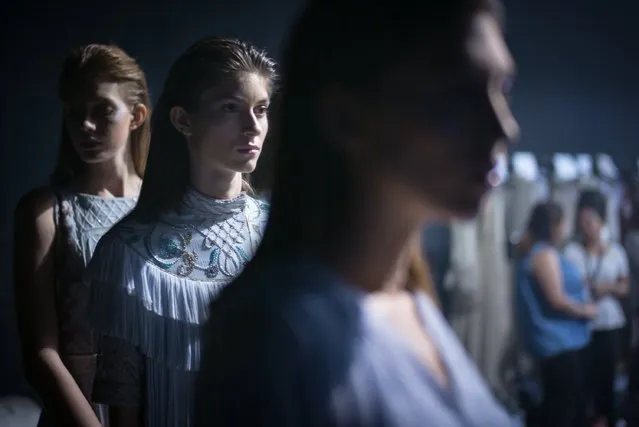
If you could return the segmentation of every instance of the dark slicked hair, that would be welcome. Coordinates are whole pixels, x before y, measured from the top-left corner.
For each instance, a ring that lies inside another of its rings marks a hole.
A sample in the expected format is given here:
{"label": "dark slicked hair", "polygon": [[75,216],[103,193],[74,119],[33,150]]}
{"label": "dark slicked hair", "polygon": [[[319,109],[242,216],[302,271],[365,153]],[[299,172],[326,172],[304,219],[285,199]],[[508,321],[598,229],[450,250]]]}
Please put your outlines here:
{"label": "dark slicked hair", "polygon": [[154,221],[160,213],[175,208],[180,201],[189,183],[190,175],[190,163],[187,145],[183,135],[175,128],[170,119],[170,112],[173,107],[180,106],[190,112],[197,111],[202,93],[222,82],[228,77],[241,72],[256,73],[268,78],[273,92],[276,82],[276,64],[264,51],[242,40],[210,37],[196,42],[183,53],[171,67],[162,92],[155,109],[152,124],[152,138],[146,174],[137,205],[130,216],[141,221]]}

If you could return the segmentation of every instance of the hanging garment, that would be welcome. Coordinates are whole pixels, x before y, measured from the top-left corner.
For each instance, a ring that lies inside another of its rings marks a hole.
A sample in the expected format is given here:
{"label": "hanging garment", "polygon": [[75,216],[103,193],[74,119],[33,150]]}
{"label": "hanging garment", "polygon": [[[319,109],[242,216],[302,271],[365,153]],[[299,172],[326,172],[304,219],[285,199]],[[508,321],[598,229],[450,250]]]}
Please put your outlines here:
{"label": "hanging garment", "polygon": [[482,296],[478,255],[477,220],[453,222],[451,226],[451,267],[446,278],[446,288],[449,295],[450,317],[450,322],[460,340],[467,349],[472,359],[476,361],[480,360],[482,352],[482,336],[481,317],[482,313],[480,307]]}
{"label": "hanging garment", "polygon": [[511,239],[515,236],[520,237],[525,231],[531,210],[538,202],[549,199],[549,188],[547,180],[542,177],[532,180],[524,179],[514,175],[508,185],[506,207],[506,230],[508,238]]}
{"label": "hanging garment", "polygon": [[607,213],[606,224],[608,229],[609,229],[611,241],[618,242],[623,242],[623,237],[621,233],[620,214],[624,197],[624,185],[620,182],[614,182],[609,184],[606,194],[607,200]]}
{"label": "hanging garment", "polygon": [[481,356],[478,362],[480,370],[488,382],[498,394],[508,395],[504,379],[505,357],[509,351],[509,342],[513,325],[512,289],[509,262],[507,255],[507,238],[505,225],[506,219],[506,189],[498,187],[492,190],[487,197],[478,218],[478,258],[481,288],[481,324],[482,347]]}
{"label": "hanging garment", "polygon": [[569,240],[575,233],[577,211],[576,211],[578,200],[580,193],[580,187],[577,181],[572,182],[560,182],[554,183],[551,196],[551,200],[559,205],[562,209],[564,216],[564,230],[563,241]]}

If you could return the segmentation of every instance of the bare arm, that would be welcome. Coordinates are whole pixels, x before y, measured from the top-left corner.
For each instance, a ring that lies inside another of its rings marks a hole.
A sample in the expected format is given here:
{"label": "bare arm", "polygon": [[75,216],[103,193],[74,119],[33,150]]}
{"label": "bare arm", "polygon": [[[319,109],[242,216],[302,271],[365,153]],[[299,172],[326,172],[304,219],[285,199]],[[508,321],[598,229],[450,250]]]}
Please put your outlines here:
{"label": "bare arm", "polygon": [[614,283],[612,290],[612,294],[620,298],[624,297],[628,295],[630,290],[630,285],[629,276],[621,277]]}
{"label": "bare arm", "polygon": [[622,298],[626,296],[629,292],[629,277],[620,277],[617,281],[606,284],[600,284],[595,287],[594,291],[596,298],[601,298],[607,295],[610,295],[618,298]]}
{"label": "bare arm", "polygon": [[92,407],[71,375],[64,365],[58,352],[58,340],[57,317],[55,305],[54,254],[54,245],[56,230],[53,215],[53,194],[48,190],[37,190],[24,196],[16,207],[14,225],[14,281],[16,306],[25,372],[28,379],[43,401],[47,415],[53,419],[55,426],[96,427],[101,425]]}
{"label": "bare arm", "polygon": [[613,285],[611,290],[613,295],[619,298],[626,297],[630,292],[630,269],[628,256],[626,250],[621,246],[616,246],[617,253],[619,266],[619,276],[617,280]]}
{"label": "bare arm", "polygon": [[571,301],[566,295],[563,290],[561,267],[556,253],[551,249],[540,250],[533,258],[532,263],[533,272],[540,284],[542,293],[553,308],[570,316],[578,318],[590,319],[596,317],[596,307],[592,304],[582,304]]}

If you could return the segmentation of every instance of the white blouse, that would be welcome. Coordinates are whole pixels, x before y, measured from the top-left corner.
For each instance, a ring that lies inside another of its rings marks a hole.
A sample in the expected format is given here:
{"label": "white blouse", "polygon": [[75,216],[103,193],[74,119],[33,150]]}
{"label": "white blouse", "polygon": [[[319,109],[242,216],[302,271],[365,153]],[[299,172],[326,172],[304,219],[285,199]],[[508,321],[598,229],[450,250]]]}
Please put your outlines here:
{"label": "white blouse", "polygon": [[[573,242],[566,246],[564,253],[568,260],[576,266],[584,280],[591,280],[593,288],[619,280],[617,279],[628,277],[629,273],[628,259],[625,251],[622,246],[616,243],[611,243],[603,256],[588,254],[581,244]],[[609,330],[621,328],[625,325],[626,321],[621,304],[616,297],[608,295],[598,300],[599,312],[592,325],[594,330]]]}

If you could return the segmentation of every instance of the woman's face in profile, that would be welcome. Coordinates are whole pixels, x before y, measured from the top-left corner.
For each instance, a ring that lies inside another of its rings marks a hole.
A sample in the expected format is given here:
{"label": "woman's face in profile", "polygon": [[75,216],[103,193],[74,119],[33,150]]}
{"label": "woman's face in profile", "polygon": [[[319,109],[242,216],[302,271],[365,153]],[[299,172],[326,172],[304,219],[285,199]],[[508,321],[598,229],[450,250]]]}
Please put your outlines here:
{"label": "woman's face in profile", "polygon": [[201,95],[200,104],[197,111],[189,115],[190,132],[189,137],[189,147],[193,160],[228,171],[242,173],[252,173],[260,156],[265,138],[268,132],[268,118],[267,113],[270,101],[270,82],[266,77],[256,73],[238,73],[238,74],[207,90]]}
{"label": "woman's face in profile", "polygon": [[383,170],[386,177],[408,188],[416,201],[435,211],[444,218],[473,216],[477,213],[482,198],[489,189],[490,174],[494,167],[496,150],[507,148],[505,142],[518,137],[518,127],[509,107],[508,94],[514,73],[514,63],[502,35],[498,22],[490,14],[480,13],[474,19],[464,43],[462,52],[448,69],[437,73],[425,73],[425,66],[418,66],[430,58],[419,58],[394,69],[383,77],[380,96],[373,103],[372,112],[369,116],[369,140],[373,141],[377,154],[378,170]]}

